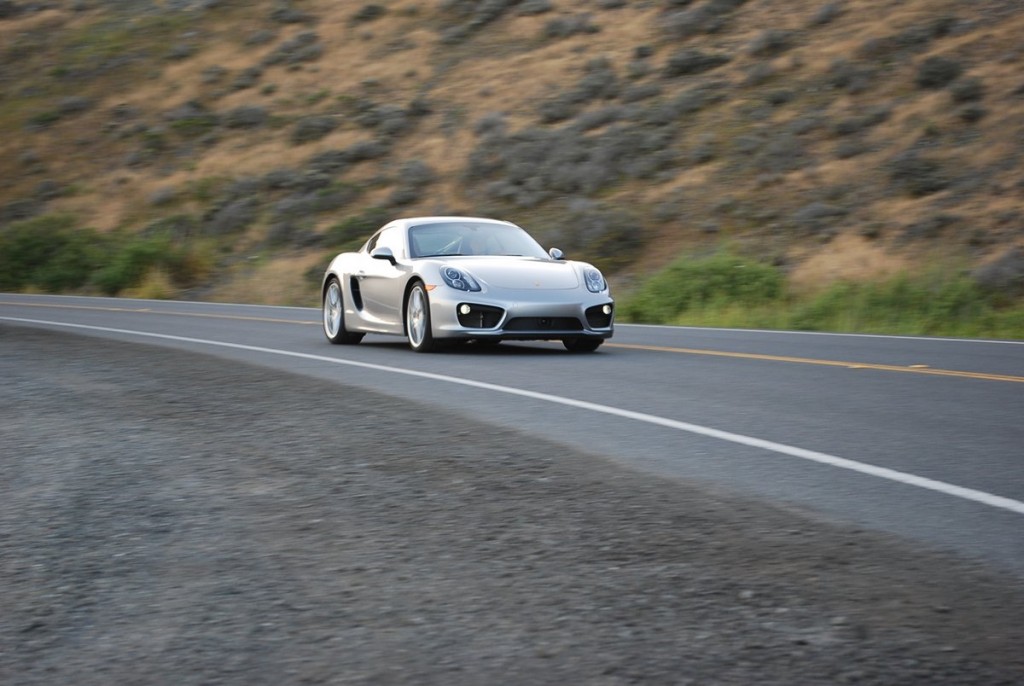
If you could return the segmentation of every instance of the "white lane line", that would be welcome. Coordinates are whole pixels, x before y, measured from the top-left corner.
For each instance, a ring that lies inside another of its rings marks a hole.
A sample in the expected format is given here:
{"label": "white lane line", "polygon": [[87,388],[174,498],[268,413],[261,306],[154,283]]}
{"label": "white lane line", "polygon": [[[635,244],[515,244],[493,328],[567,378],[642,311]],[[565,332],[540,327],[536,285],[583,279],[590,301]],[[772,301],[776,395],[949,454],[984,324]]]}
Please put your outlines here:
{"label": "white lane line", "polygon": [[[767,329],[752,329],[721,327],[703,327],[679,325],[641,324],[616,322],[616,328],[683,330],[711,332],[727,332],[827,337],[839,337],[919,341],[1008,345],[1024,345],[1024,340],[961,338],[930,336],[914,336],[890,334],[871,334],[847,332],[807,331]],[[28,299],[48,299],[57,301],[71,299],[99,301],[105,304],[111,301],[125,301],[166,305],[181,304],[220,307],[236,307],[260,309],[274,309],[304,311],[319,316],[321,310],[317,307],[265,305],[246,303],[229,303],[183,300],[158,300],[134,298],[106,298],[95,296],[80,296],[37,294],[20,294],[6,294]]]}
{"label": "white lane line", "polygon": [[[51,301],[57,304],[67,300],[90,301],[96,302],[108,307],[113,303],[129,302],[136,303],[148,303],[156,305],[171,306],[178,304],[218,308],[231,307],[270,309],[295,310],[316,313],[318,319],[321,309],[317,307],[313,307],[216,302],[212,301],[174,300],[119,297],[114,298],[110,297],[71,295],[36,294],[22,293],[0,293],[0,296]],[[16,306],[22,303],[12,302],[6,303]]]}
{"label": "white lane line", "polygon": [[644,413],[533,391],[427,372],[311,354],[233,343],[140,331],[61,322],[0,316],[0,321],[8,321],[119,334],[247,351],[349,366],[421,378],[470,387],[562,405],[632,420],[760,449],[924,489],[1024,515],[1024,502],[908,473],[877,466],[824,453]]}

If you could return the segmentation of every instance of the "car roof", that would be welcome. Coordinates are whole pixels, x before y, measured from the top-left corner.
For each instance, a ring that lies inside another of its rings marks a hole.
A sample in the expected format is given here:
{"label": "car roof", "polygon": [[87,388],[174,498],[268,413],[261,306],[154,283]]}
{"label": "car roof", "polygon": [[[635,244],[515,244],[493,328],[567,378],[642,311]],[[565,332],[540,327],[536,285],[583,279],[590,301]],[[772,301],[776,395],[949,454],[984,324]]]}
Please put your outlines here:
{"label": "car roof", "polygon": [[465,216],[425,216],[399,219],[392,223],[403,225],[406,227],[425,224],[459,222],[486,223],[517,226],[511,222],[489,218]]}

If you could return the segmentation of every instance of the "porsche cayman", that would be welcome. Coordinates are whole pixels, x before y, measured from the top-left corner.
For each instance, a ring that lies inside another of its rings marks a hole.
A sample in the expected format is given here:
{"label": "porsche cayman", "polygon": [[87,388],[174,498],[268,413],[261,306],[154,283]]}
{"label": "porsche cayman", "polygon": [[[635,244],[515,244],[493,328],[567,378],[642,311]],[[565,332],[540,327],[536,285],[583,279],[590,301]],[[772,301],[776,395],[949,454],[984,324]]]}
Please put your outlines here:
{"label": "porsche cayman", "polygon": [[429,352],[449,342],[470,340],[490,345],[505,340],[558,340],[571,352],[592,352],[613,335],[614,307],[608,284],[599,270],[587,263],[565,259],[559,249],[546,250],[521,227],[506,221],[469,217],[423,217],[398,219],[377,230],[358,251],[338,254],[327,267],[322,283],[323,330],[330,343],[355,345],[367,334],[403,335],[414,352]]}

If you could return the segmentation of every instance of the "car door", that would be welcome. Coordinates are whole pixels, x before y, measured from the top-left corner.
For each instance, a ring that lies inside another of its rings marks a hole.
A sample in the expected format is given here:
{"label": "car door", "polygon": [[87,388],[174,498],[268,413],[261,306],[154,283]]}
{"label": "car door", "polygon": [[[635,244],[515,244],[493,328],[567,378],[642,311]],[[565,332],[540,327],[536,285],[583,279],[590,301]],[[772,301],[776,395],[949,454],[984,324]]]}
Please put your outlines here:
{"label": "car door", "polygon": [[[401,333],[403,329],[403,302],[405,285],[411,268],[408,263],[404,226],[386,226],[368,245],[368,253],[363,255],[356,274],[364,307],[363,315],[367,324],[391,333]],[[395,260],[395,265],[387,259],[372,259],[373,252],[382,248],[390,249]]]}

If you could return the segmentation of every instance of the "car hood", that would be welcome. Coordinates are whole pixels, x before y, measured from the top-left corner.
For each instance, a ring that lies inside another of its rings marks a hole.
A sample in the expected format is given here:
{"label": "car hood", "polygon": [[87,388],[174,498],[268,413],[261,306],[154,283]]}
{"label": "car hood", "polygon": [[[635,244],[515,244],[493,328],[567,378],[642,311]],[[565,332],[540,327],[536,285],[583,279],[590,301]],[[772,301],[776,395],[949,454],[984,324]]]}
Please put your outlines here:
{"label": "car hood", "polygon": [[490,287],[519,290],[563,290],[580,288],[580,281],[575,268],[571,263],[562,261],[550,261],[531,258],[485,257],[465,257],[450,265],[465,269],[475,278]]}

